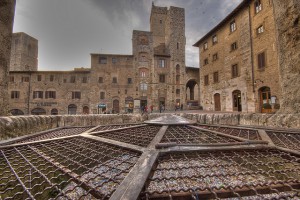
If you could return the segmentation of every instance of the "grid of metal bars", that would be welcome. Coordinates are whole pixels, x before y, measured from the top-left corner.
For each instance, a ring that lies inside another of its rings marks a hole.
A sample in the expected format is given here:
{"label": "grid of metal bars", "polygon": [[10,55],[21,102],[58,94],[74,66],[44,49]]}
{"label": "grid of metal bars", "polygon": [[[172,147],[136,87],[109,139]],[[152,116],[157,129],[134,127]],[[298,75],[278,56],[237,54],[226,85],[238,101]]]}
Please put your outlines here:
{"label": "grid of metal bars", "polygon": [[[124,183],[129,184],[138,182],[139,188],[137,195],[129,196],[135,192],[137,184],[130,190],[127,199],[136,199],[139,194],[140,199],[223,199],[233,200],[242,199],[300,199],[300,133],[291,133],[266,130],[267,134],[276,146],[288,148],[296,151],[282,151],[275,147],[269,147],[264,143],[253,143],[249,146],[234,146],[243,143],[229,136],[235,136],[251,140],[262,140],[257,130],[211,126],[199,126],[210,130],[200,130],[192,126],[181,124],[162,128],[162,125],[171,124],[183,119],[174,117],[172,118],[164,117],[160,125],[147,125],[132,127],[140,124],[113,125],[101,126],[91,133],[80,134],[93,127],[82,127],[64,128],[51,131],[22,140],[19,145],[9,145],[0,147],[0,199],[56,199],[60,200],[71,199],[107,199],[117,194],[126,194]],[[175,143],[175,145],[165,145],[163,149],[152,149],[158,143]],[[95,137],[88,136],[88,134],[124,143],[119,143]],[[23,142],[38,141],[33,144],[23,144]],[[149,148],[142,148],[127,144],[133,144]],[[262,135],[263,140],[269,140],[266,135]],[[46,141],[39,140],[58,138],[54,140]],[[210,131],[214,130],[222,133],[218,134]]]}
{"label": "grid of metal bars", "polygon": [[123,125],[112,125],[100,126],[94,130],[92,131],[95,132],[109,130],[118,129],[122,128],[136,126],[140,124],[125,124]]}
{"label": "grid of metal bars", "polygon": [[19,143],[24,143],[36,141],[50,139],[63,137],[68,136],[77,135],[86,131],[94,127],[92,126],[88,127],[78,127],[62,128],[60,129],[47,132],[46,132],[42,134],[27,138],[26,138],[23,140],[15,142],[16,144]]}
{"label": "grid of metal bars", "polygon": [[236,140],[228,137],[221,136],[211,132],[199,130],[191,127],[185,126],[169,126],[161,142],[162,143],[172,143],[174,142],[178,144],[204,144],[225,143],[229,143],[240,142]]}
{"label": "grid of metal bars", "polygon": [[139,157],[140,153],[115,146],[95,141],[80,137],[74,137],[74,138],[59,140],[48,142],[9,148],[1,150],[0,159],[0,199],[48,199],[52,198],[63,199],[108,199],[134,165]]}
{"label": "grid of metal bars", "polygon": [[169,153],[159,158],[157,162],[157,167],[153,169],[152,174],[149,178],[146,184],[144,194],[142,199],[201,199],[234,198],[239,199],[242,197],[253,196],[248,199],[260,199],[274,197],[274,199],[281,199],[278,197],[293,198],[299,199],[300,195],[300,158],[291,154],[276,150],[238,150],[236,151],[219,151],[197,152],[173,153]]}
{"label": "grid of metal bars", "polygon": [[280,147],[286,148],[294,150],[300,151],[300,131],[299,133],[289,132],[282,132],[270,131],[266,131],[266,132],[273,142],[276,145]]}
{"label": "grid of metal bars", "polygon": [[220,132],[234,136],[239,137],[250,140],[261,140],[261,138],[257,130],[246,129],[238,128],[224,127],[216,126],[198,125],[199,127]]}
{"label": "grid of metal bars", "polygon": [[144,147],[147,147],[156,135],[159,130],[162,126],[149,125],[148,126],[138,127],[130,129],[123,130],[119,130],[95,134],[93,135],[109,139],[136,145]]}

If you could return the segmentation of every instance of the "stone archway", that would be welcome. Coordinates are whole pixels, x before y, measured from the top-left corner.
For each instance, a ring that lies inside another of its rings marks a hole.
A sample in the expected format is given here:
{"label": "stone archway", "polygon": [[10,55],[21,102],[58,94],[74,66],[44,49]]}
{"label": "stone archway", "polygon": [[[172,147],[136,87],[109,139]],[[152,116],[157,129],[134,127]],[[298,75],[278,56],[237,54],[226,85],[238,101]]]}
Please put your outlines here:
{"label": "stone archway", "polygon": [[190,79],[186,84],[186,99],[187,105],[189,109],[198,109],[199,107],[199,86],[196,80],[194,79]]}
{"label": "stone archway", "polygon": [[187,97],[187,100],[195,100],[195,87],[198,86],[198,82],[197,84],[196,80],[192,79],[190,80],[186,83],[186,88],[189,89],[189,97]]}

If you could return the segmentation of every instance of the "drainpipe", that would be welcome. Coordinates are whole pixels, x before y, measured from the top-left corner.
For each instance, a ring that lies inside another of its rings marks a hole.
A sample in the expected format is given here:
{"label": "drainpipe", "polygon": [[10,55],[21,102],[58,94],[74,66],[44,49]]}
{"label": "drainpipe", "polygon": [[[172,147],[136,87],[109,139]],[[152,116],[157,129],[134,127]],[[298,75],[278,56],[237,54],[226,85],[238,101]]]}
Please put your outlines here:
{"label": "drainpipe", "polygon": [[29,72],[29,79],[28,94],[28,100],[27,104],[28,116],[30,113],[30,101],[31,87],[31,72]]}
{"label": "drainpipe", "polygon": [[251,14],[250,9],[250,3],[248,7],[249,17],[250,33],[250,43],[251,59],[251,65],[252,81],[252,87],[254,95],[255,97],[255,88],[254,79],[255,81],[254,72],[253,56],[253,47],[252,32]]}

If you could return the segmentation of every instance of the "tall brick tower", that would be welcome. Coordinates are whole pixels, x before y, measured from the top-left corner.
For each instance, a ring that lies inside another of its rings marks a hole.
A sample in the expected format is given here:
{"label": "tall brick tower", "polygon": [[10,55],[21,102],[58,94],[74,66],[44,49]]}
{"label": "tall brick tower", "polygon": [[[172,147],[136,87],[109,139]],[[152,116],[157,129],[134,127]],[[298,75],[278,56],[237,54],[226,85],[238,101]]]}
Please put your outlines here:
{"label": "tall brick tower", "polygon": [[151,76],[152,83],[151,87],[152,93],[151,100],[158,106],[162,104],[168,109],[174,109],[175,105],[180,106],[181,104],[185,104],[186,100],[185,94],[186,92],[184,80],[185,68],[185,18],[184,9],[170,6],[169,10],[167,7],[159,7],[152,4],[150,20],[150,31],[153,37],[153,41],[154,57],[151,71],[152,77]]}
{"label": "tall brick tower", "polygon": [[15,6],[15,0],[1,0],[0,5],[0,116],[6,115],[8,111],[8,71],[10,58],[11,48],[11,44],[12,32],[14,16]]}

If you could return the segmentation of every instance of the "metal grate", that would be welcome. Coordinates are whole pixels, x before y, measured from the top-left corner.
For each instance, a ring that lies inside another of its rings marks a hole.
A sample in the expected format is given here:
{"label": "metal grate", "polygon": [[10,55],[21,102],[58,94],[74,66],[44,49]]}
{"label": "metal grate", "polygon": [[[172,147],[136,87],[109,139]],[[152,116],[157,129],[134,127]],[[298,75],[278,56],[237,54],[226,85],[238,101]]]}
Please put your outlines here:
{"label": "metal grate", "polygon": [[280,147],[286,148],[294,150],[300,151],[300,133],[279,132],[272,131],[266,131],[266,132],[273,142],[276,145]]}
{"label": "metal grate", "polygon": [[69,139],[57,140],[49,142],[9,148],[0,150],[0,199],[48,199],[52,198],[61,199],[108,199],[138,160],[140,153],[100,142],[80,137],[75,137]]}
{"label": "metal grate", "polygon": [[235,136],[250,140],[261,140],[261,138],[257,130],[252,130],[248,129],[225,127],[216,126],[198,125],[199,127],[203,128],[220,132],[234,136]]}
{"label": "metal grate", "polygon": [[64,128],[52,131],[47,132],[40,135],[35,136],[27,138],[23,140],[16,142],[17,143],[24,143],[36,141],[50,139],[62,137],[68,136],[75,135],[82,133],[94,127],[73,127],[71,128]]}
{"label": "metal grate", "polygon": [[130,129],[122,130],[118,130],[114,131],[95,134],[94,135],[101,137],[119,141],[126,143],[142,146],[143,147],[147,147],[156,135],[159,130],[162,126],[154,126],[150,125],[148,126],[138,127]]}
{"label": "metal grate", "polygon": [[180,144],[191,144],[204,143],[208,144],[217,143],[227,143],[240,142],[231,138],[217,135],[217,134],[206,131],[199,130],[191,127],[183,126],[170,126],[167,130],[161,142],[164,143],[170,143],[174,142]]}
{"label": "metal grate", "polygon": [[96,132],[101,131],[110,130],[122,128],[134,126],[140,125],[138,124],[126,124],[124,125],[113,125],[101,126],[92,131],[92,132]]}
{"label": "metal grate", "polygon": [[300,199],[300,158],[292,154],[276,150],[237,150],[235,151],[189,152],[183,153],[168,153],[158,159],[156,168],[153,168],[152,174],[145,186],[145,190],[143,194],[143,199],[153,198],[160,199],[204,199],[227,198],[239,199],[242,197],[246,197],[253,196],[259,199],[268,198],[280,199],[281,197]]}

